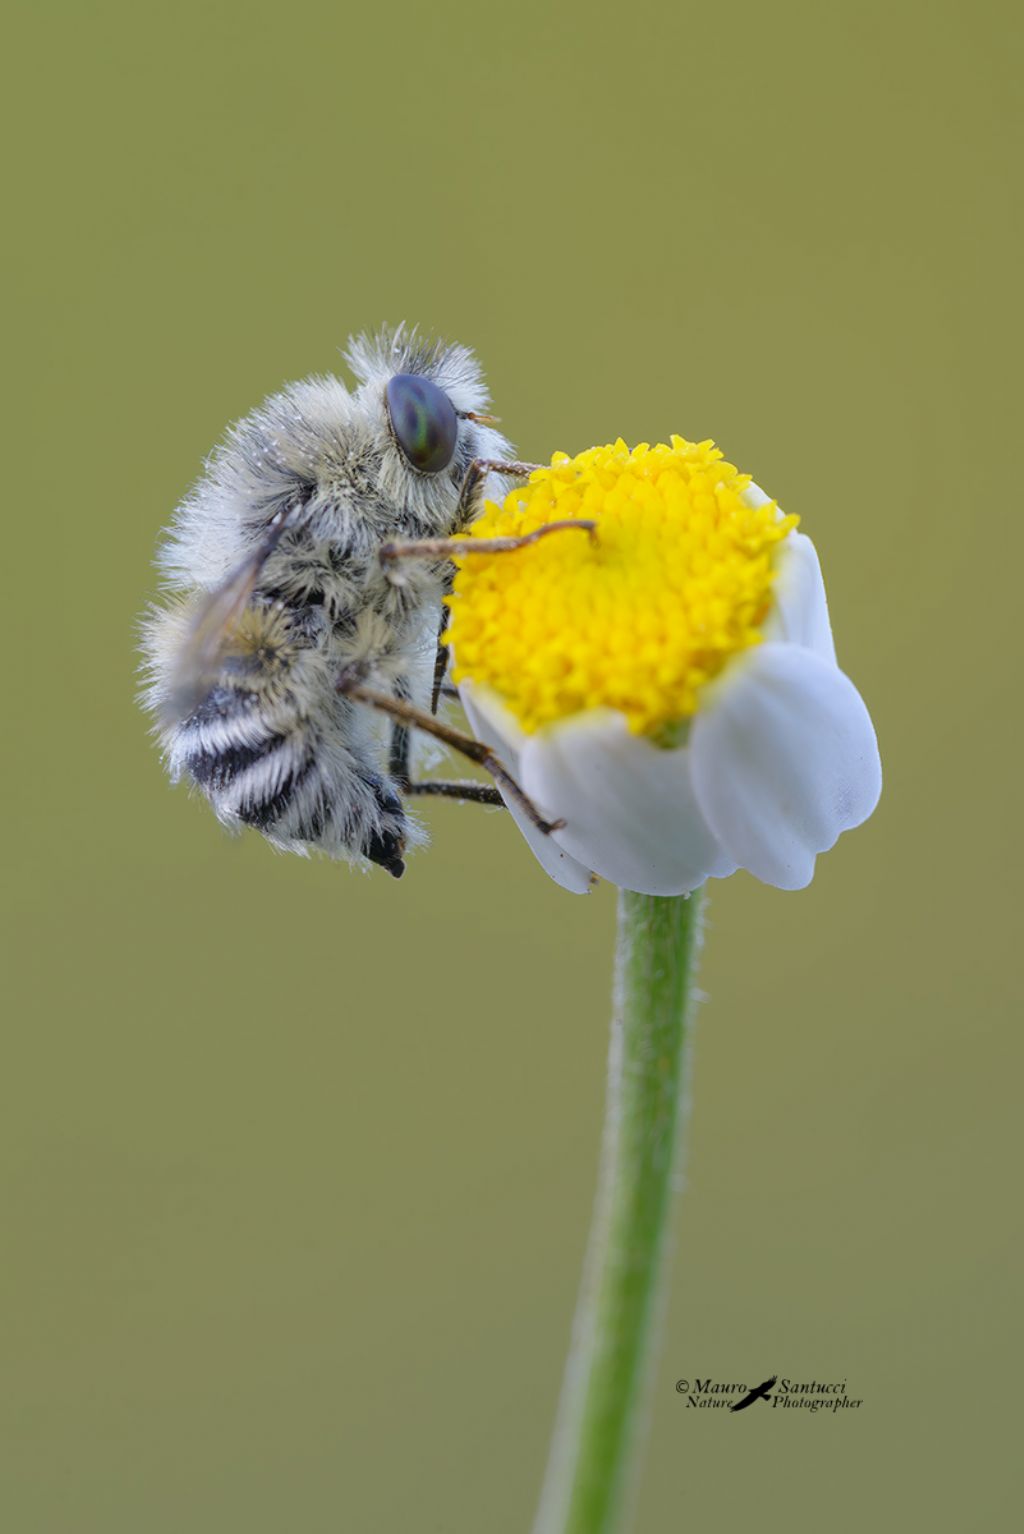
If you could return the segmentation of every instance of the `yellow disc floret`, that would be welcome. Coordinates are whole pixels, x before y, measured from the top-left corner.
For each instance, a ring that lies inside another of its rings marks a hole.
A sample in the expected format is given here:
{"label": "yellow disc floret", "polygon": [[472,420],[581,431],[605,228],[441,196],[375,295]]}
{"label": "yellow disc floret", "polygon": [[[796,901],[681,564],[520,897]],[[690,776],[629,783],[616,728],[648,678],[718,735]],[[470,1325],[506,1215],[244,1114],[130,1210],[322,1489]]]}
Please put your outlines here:
{"label": "yellow disc floret", "polygon": [[698,708],[700,691],[735,654],[757,643],[771,605],[775,550],[799,519],[780,516],[774,502],[751,508],[743,497],[750,484],[709,440],[695,445],[675,435],[670,445],[628,447],[622,440],[569,457],[560,453],[499,505],[488,502],[468,536],[489,539],[526,534],[550,522],[588,518],[596,524],[593,534],[573,530],[554,533],[513,552],[459,556],[447,639],[455,652],[455,681],[471,679],[494,689],[528,732],[590,708],[620,709],[635,732],[658,736],[690,717]]}

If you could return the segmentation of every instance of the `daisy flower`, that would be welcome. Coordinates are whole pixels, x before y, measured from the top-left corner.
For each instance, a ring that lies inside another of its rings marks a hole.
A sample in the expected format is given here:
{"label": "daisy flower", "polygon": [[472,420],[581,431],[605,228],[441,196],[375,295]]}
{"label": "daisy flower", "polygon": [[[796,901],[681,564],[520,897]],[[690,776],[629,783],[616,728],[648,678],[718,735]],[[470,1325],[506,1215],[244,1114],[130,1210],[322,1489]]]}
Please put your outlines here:
{"label": "daisy flower", "polygon": [[508,806],[545,870],[566,889],[585,893],[595,875],[642,895],[678,895],[744,868],[769,885],[796,890],[811,882],[817,856],[872,813],[880,795],[881,769],[873,724],[859,692],[838,665],[818,555],[809,537],[713,445],[673,437],[670,444],[597,446],[572,458],[560,453],[499,505],[489,502],[470,530],[471,538],[518,536],[557,520],[591,520],[593,534],[556,534],[511,553],[462,555],[449,604],[454,677],[473,732],[496,751],[544,816],[565,824],[546,836],[511,801]]}

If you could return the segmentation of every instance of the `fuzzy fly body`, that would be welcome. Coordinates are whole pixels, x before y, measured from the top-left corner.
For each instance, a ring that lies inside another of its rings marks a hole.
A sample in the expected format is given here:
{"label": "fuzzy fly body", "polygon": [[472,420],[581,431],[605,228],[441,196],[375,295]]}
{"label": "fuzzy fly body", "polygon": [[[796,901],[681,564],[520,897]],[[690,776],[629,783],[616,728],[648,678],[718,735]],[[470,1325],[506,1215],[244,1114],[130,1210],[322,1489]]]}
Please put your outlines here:
{"label": "fuzzy fly body", "polygon": [[[171,775],[196,784],[228,827],[253,826],[281,849],[372,862],[399,876],[406,847],[423,838],[404,806],[413,729],[394,710],[419,718],[436,702],[438,633],[452,568],[442,544],[470,521],[486,481],[482,464],[505,463],[510,448],[484,416],[488,401],[478,363],[464,347],[427,344],[401,330],[353,341],[346,356],[357,382],[351,391],[336,377],[316,377],[285,387],[233,427],[175,516],[158,558],[171,598],[144,619],[145,693]],[[394,563],[380,553],[409,541],[441,545],[440,552]]]}

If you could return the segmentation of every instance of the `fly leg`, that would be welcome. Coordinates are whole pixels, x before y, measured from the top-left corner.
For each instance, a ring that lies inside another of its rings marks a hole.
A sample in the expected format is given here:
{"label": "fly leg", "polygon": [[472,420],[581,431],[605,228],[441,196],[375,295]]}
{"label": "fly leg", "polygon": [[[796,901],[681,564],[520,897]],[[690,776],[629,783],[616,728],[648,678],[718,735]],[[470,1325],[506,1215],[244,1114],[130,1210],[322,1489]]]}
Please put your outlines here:
{"label": "fly leg", "polygon": [[496,807],[504,807],[504,802],[498,789],[470,780],[424,780],[407,784],[404,791],[407,795],[444,797],[466,802],[479,803]]}
{"label": "fly leg", "polygon": [[449,608],[443,604],[438,629],[431,698],[431,714],[436,716],[441,694],[451,695],[455,690],[451,688],[445,688],[444,680],[449,660],[449,652],[445,642],[445,636],[449,620]]}
{"label": "fly leg", "polygon": [[[529,546],[552,533],[574,530],[585,531],[594,539],[596,524],[588,519],[567,519],[543,525],[524,535],[487,538],[461,537],[390,541],[381,545],[377,555],[385,570],[391,569],[397,562],[411,558],[439,560],[470,555],[509,553]],[[444,640],[449,614],[444,606],[439,625],[430,711],[435,715],[448,664],[448,653]]]}
{"label": "fly leg", "polygon": [[488,473],[494,472],[509,478],[526,479],[543,465],[512,460],[501,460],[477,458],[470,463],[461,486],[454,527],[458,530],[465,528],[477,513]]}
{"label": "fly leg", "polygon": [[593,537],[597,523],[588,519],[566,519],[542,525],[524,535],[481,538],[462,536],[446,538],[389,541],[381,545],[377,555],[384,566],[404,558],[417,558],[439,560],[472,555],[489,555],[512,552],[531,545],[552,533],[573,530],[585,531]]}
{"label": "fly leg", "polygon": [[542,833],[549,834],[565,825],[563,820],[551,822],[545,819],[491,748],[471,736],[450,727],[432,715],[403,699],[379,692],[363,685],[358,667],[350,667],[339,677],[336,686],[339,693],[383,712],[401,724],[422,730],[485,769]]}
{"label": "fly leg", "polygon": [[[545,525],[521,537],[464,540],[458,536],[433,539],[388,541],[379,548],[379,557],[385,568],[396,560],[406,557],[441,559],[471,553],[489,554],[512,551],[530,545],[551,532],[574,528],[582,529],[593,535],[596,524],[588,519],[560,521]],[[522,479],[545,466],[533,463],[479,458],[471,462],[464,478],[457,505],[454,526],[456,535],[462,532],[475,517],[486,475],[491,472]]]}

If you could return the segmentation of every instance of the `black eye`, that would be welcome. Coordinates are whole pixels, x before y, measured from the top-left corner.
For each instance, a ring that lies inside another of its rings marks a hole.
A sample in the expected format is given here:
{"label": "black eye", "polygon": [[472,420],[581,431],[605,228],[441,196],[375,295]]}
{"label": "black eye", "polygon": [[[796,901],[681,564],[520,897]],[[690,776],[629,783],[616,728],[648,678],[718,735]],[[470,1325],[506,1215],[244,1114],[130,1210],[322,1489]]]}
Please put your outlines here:
{"label": "black eye", "polygon": [[386,387],[386,400],[392,431],[402,452],[412,467],[424,475],[435,475],[448,467],[454,455],[458,428],[458,418],[452,403],[439,387],[423,376],[399,374],[391,378]]}

